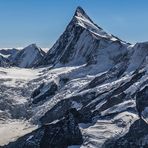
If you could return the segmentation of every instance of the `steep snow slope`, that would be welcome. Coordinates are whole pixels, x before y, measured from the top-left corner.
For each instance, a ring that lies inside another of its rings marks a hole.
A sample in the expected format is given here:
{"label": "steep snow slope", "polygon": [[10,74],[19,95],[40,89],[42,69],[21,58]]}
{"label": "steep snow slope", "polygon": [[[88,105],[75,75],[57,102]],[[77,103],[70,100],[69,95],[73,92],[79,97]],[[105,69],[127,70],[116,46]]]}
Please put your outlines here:
{"label": "steep snow slope", "polygon": [[[2,147],[7,148],[26,148],[30,147],[35,148],[68,148],[72,147],[91,148],[127,148],[139,147],[143,148],[148,147],[147,139],[148,135],[148,120],[147,116],[148,100],[148,48],[147,43],[138,43],[135,45],[130,45],[109,34],[92,22],[82,8],[78,7],[72,20],[62,35],[53,47],[49,51],[43,60],[39,61],[37,65],[40,66],[47,65],[47,67],[39,69],[22,69],[24,73],[29,73],[22,77],[18,84],[17,76],[12,84],[11,78],[14,74],[9,70],[9,76],[7,76],[8,71],[5,68],[1,69],[2,80],[5,91],[1,90],[4,100],[8,98],[13,100],[14,96],[20,99],[23,94],[23,106],[20,110],[24,112],[19,117],[28,121],[28,122],[39,126],[37,129],[21,137],[8,144]],[[8,113],[13,113],[13,115],[9,116],[5,115],[6,111],[1,109],[3,112],[3,116],[15,120],[17,117],[8,107]],[[17,103],[14,103],[13,111],[17,111]],[[9,80],[14,88],[9,91]],[[20,75],[20,70],[16,70],[16,74]],[[11,90],[14,94],[10,94]],[[18,87],[20,89],[16,91]],[[6,95],[10,95],[10,98]]]}

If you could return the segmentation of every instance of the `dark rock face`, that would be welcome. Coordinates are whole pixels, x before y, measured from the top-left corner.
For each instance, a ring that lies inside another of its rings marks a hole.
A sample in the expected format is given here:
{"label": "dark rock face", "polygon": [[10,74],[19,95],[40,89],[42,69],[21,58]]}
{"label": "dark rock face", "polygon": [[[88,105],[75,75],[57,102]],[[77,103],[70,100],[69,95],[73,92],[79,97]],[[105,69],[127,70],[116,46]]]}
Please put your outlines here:
{"label": "dark rock face", "polygon": [[107,72],[101,75],[94,78],[88,85],[85,89],[92,88],[93,88],[104,83],[105,81],[116,77],[120,77],[126,69],[127,68],[126,61],[127,60],[123,61],[117,68],[116,66],[112,68]]}
{"label": "dark rock face", "polygon": [[31,95],[31,98],[35,98],[37,96],[41,93],[41,89],[43,88],[45,84],[43,83],[36,89],[35,89]]}
{"label": "dark rock face", "polygon": [[148,99],[147,101],[148,97],[148,86],[146,86],[146,87],[137,93],[136,99],[137,109],[140,117],[142,117],[142,113],[141,115],[142,111],[144,111],[145,107],[148,107]]}
{"label": "dark rock face", "polygon": [[[84,30],[82,27],[78,26],[72,22],[71,22],[69,26],[67,28],[65,32],[60,38],[57,42],[47,54],[47,56],[37,65],[46,65],[55,64],[59,62],[64,63],[62,64],[69,62],[71,59],[75,51],[74,46],[77,41],[79,38],[81,34]],[[73,34],[73,41],[71,41],[71,42],[67,47],[67,45],[69,41],[70,36],[71,38],[71,34]],[[63,49],[65,49],[64,53],[63,50]]]}
{"label": "dark rock face", "polygon": [[65,113],[72,108],[72,102],[75,101],[78,103],[82,103],[84,106],[88,104],[90,101],[91,100],[94,98],[95,98],[95,92],[90,92],[92,93],[87,93],[81,96],[82,95],[74,96],[65,100],[63,100],[56,104],[52,109],[45,113],[40,120],[42,124],[48,124],[46,123],[51,122],[58,119],[62,118]]}
{"label": "dark rock face", "polygon": [[[47,97],[51,97],[49,96],[55,95],[55,94],[58,89],[58,87],[56,83],[52,81],[52,82],[49,83],[50,87],[49,85],[48,89],[44,88],[45,86],[44,82],[43,84],[42,84],[35,90],[34,91],[32,94],[33,101],[31,102],[34,104],[36,104],[40,102],[40,101],[44,101],[46,98]],[[46,89],[45,93],[41,94],[43,93],[41,93],[43,89]]]}
{"label": "dark rock face", "polygon": [[78,145],[82,144],[83,140],[82,141],[82,136],[78,126],[77,118],[79,115],[79,113],[74,109],[72,109],[68,111],[65,116],[65,119],[62,120],[56,123],[57,124],[46,125],[45,128],[44,136],[42,138],[40,145],[41,148],[67,148],[67,146],[72,145]]}

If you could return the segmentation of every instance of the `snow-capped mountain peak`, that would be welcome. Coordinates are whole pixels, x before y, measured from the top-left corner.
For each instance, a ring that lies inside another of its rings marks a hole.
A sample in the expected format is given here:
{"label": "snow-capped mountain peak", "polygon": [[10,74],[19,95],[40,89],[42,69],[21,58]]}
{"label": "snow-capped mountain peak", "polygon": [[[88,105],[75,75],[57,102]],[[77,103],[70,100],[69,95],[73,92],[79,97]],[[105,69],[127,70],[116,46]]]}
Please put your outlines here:
{"label": "snow-capped mountain peak", "polygon": [[[72,19],[66,28],[64,32],[53,46],[48,52],[44,59],[43,60],[39,62],[37,66],[44,65],[57,65],[61,64],[76,65],[98,62],[94,60],[98,57],[97,56],[99,49],[103,49],[108,47],[109,46],[114,42],[118,41],[121,45],[122,46],[123,42],[119,39],[110,34],[106,33],[103,29],[99,27],[95,24],[81,7],[78,7],[76,10]],[[117,46],[121,46],[119,45],[117,45]],[[101,53],[99,53],[99,54],[103,54]]]}
{"label": "snow-capped mountain peak", "polygon": [[32,44],[31,44],[25,48],[38,48],[36,44],[34,43]]}
{"label": "snow-capped mountain peak", "polygon": [[92,22],[90,18],[83,9],[82,9],[79,5],[76,9],[74,16],[75,17],[77,17],[87,19],[91,21]]}
{"label": "snow-capped mountain peak", "polygon": [[42,52],[42,49],[39,47],[34,43],[32,44],[28,45],[30,46],[25,47],[26,50],[38,50]]}
{"label": "snow-capped mountain peak", "polygon": [[[107,33],[92,21],[81,7],[78,7],[72,19],[64,32],[46,55],[36,44],[32,44],[17,52],[14,61],[15,66],[33,69],[18,68],[14,67],[0,69],[0,76],[1,80],[0,87],[0,121],[0,131],[5,131],[0,133],[0,148],[70,148],[74,147],[85,148],[142,148],[148,148],[148,43],[138,43],[134,45],[130,45]],[[0,55],[0,65],[7,65],[7,60]],[[46,67],[38,68],[32,68],[38,61],[41,66],[47,65]],[[14,122],[6,119],[12,119]],[[5,146],[8,142],[12,142]],[[29,125],[26,128],[25,124]]]}
{"label": "snow-capped mountain peak", "polygon": [[33,66],[36,62],[40,60],[45,56],[45,52],[39,47],[35,44],[32,44],[28,46],[18,52],[14,58],[13,56],[12,62],[13,62],[15,66],[26,68],[29,68]]}
{"label": "snow-capped mountain peak", "polygon": [[115,41],[119,39],[114,36],[110,34],[105,32],[102,28],[95,24],[91,19],[81,7],[77,7],[76,11],[75,12],[74,18],[73,18],[77,24],[77,25],[81,25],[80,26],[85,28],[86,29],[87,29],[92,33],[99,37],[109,38],[110,39]]}

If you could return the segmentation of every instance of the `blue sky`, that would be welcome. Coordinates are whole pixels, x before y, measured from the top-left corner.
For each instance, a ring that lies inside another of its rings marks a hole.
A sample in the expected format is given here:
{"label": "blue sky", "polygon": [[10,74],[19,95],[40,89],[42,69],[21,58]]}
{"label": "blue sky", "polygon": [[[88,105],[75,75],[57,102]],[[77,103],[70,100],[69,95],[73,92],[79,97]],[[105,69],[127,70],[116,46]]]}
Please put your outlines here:
{"label": "blue sky", "polygon": [[42,47],[50,47],[55,42],[65,29],[66,25],[68,24],[72,17],[77,6],[81,6],[92,19],[93,21],[105,30],[117,36],[122,39],[133,43],[138,42],[144,41],[148,41],[148,0],[0,0],[0,48],[7,47],[23,47],[28,45],[32,43],[36,43]]}

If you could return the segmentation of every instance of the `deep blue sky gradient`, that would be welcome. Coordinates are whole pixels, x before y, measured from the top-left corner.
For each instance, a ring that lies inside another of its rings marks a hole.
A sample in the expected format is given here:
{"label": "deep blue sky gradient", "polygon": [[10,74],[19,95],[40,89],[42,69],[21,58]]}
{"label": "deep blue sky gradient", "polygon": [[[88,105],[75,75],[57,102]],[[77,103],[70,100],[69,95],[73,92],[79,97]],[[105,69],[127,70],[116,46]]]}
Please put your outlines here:
{"label": "deep blue sky gradient", "polygon": [[117,36],[122,39],[133,43],[138,42],[144,41],[148,41],[148,0],[0,0],[0,48],[7,47],[23,47],[29,44],[34,43],[42,47],[50,47],[58,38],[65,29],[66,25],[68,24],[72,17],[77,6],[81,6],[93,20],[97,24],[105,30]]}

